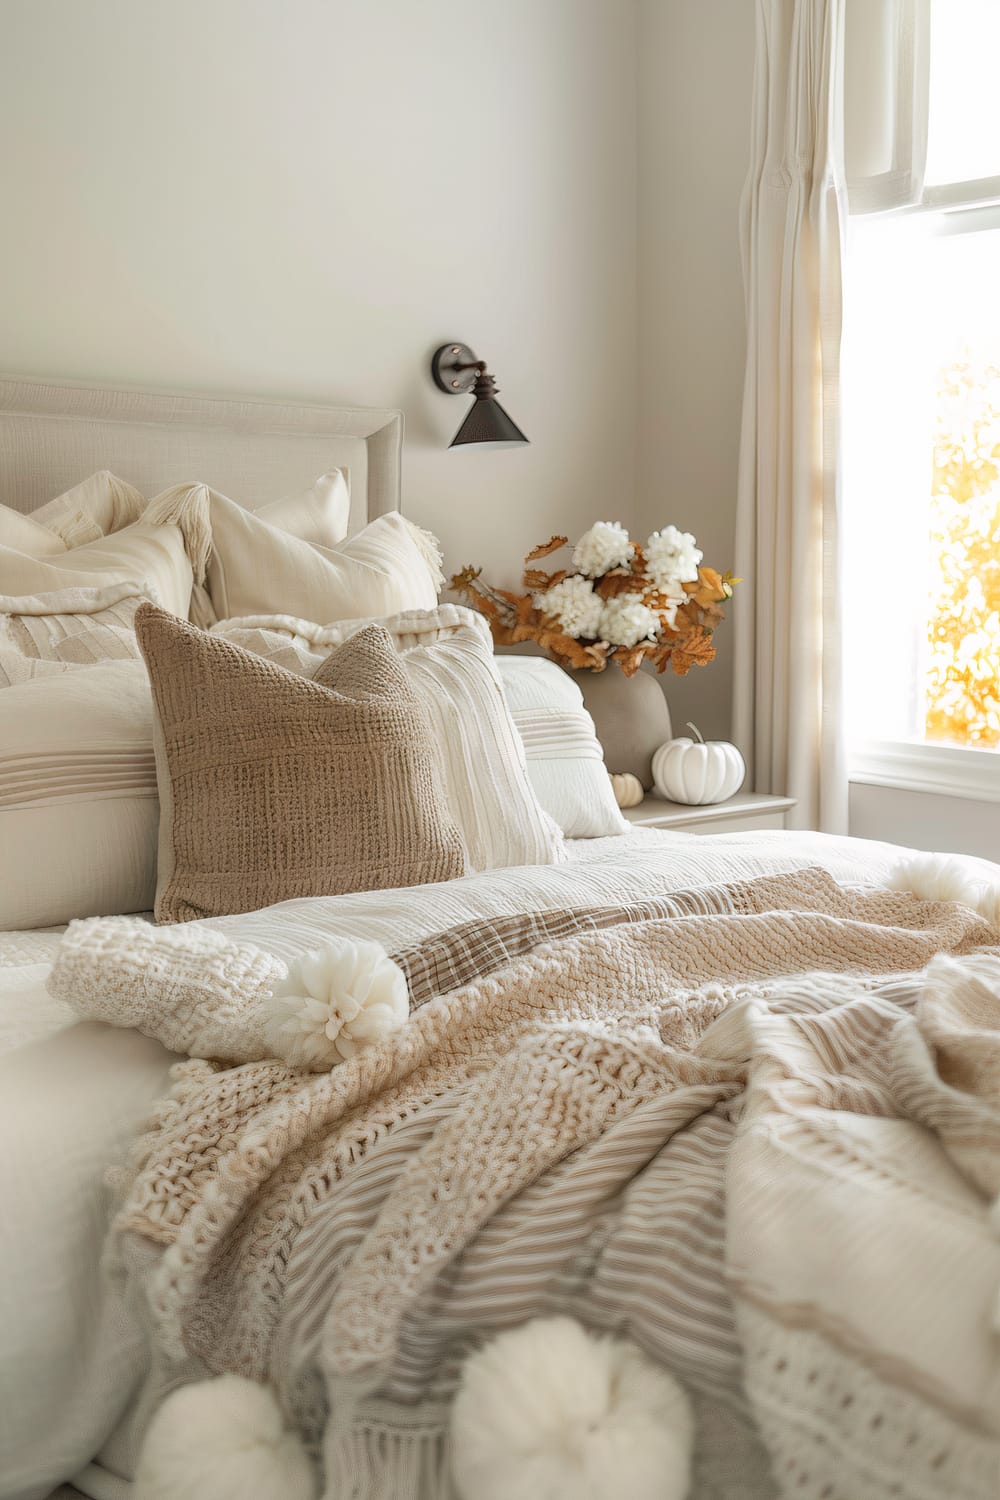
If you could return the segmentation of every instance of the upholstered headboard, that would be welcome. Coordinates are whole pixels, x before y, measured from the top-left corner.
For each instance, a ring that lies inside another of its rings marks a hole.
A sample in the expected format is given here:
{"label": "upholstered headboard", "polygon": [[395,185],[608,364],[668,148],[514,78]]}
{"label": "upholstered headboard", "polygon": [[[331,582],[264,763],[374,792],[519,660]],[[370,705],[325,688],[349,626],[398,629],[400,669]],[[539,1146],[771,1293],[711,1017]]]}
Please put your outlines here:
{"label": "upholstered headboard", "polygon": [[352,497],[350,529],[352,533],[380,514],[399,508],[402,416],[398,411],[294,404],[237,397],[205,397],[130,389],[120,390],[0,376],[0,501],[28,513],[99,469],[108,468],[149,497],[174,484],[188,480],[205,482],[246,506],[254,506],[309,487],[320,473],[335,467],[348,469]]}

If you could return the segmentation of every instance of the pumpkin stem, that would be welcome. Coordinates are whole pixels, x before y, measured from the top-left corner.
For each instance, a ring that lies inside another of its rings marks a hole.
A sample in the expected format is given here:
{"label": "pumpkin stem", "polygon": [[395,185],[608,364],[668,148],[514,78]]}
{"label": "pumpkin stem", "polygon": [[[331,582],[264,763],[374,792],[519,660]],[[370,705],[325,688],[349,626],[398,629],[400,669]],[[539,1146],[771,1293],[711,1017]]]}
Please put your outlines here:
{"label": "pumpkin stem", "polygon": [[696,738],[698,743],[704,744],[705,742],[700,730],[693,724],[687,721],[686,727],[691,729]]}

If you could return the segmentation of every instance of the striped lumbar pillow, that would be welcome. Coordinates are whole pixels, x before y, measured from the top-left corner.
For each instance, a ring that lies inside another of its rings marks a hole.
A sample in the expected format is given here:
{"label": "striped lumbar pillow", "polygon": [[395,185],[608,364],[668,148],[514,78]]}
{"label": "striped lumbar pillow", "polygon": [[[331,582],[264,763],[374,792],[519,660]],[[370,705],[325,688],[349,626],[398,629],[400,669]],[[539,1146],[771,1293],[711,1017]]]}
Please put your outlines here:
{"label": "striped lumbar pillow", "polygon": [[0,930],[54,925],[78,917],[148,910],[155,885],[157,808],[150,696],[145,668],[140,660],[102,661],[88,666],[11,656],[10,662],[33,670],[35,675],[0,689],[0,847],[4,851],[0,884]]}
{"label": "striped lumbar pillow", "polygon": [[545,658],[507,655],[496,658],[507,702],[525,748],[528,775],[542,807],[553,817],[567,837],[584,838],[615,835],[628,831],[629,826],[617,806],[591,716],[584,706],[581,690],[567,673]]}

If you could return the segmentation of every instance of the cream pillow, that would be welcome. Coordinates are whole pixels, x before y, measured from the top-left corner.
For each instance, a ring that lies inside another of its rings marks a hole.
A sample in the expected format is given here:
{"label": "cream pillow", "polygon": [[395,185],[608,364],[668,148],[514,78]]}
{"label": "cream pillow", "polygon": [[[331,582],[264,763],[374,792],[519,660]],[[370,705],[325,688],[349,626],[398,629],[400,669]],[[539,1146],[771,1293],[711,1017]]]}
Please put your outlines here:
{"label": "cream pillow", "polygon": [[67,492],[27,515],[0,504],[0,545],[36,558],[46,558],[62,553],[69,547],[95,540],[106,530],[116,529],[137,519],[145,503],[143,497],[127,483],[105,470],[91,476]]}
{"label": "cream pillow", "polygon": [[495,659],[509,708],[525,748],[528,775],[540,803],[569,838],[586,838],[628,833],[630,827],[618,808],[592,719],[584,705],[582,692],[571,676],[549,659],[501,654]]}
{"label": "cream pillow", "polygon": [[333,547],[347,537],[350,517],[350,493],[347,470],[334,469],[318,477],[310,489],[302,493],[281,498],[253,508],[253,514],[270,524],[306,542],[323,547]]}
{"label": "cream pillow", "polygon": [[209,498],[212,552],[207,571],[207,591],[215,619],[284,612],[325,623],[349,618],[390,616],[405,609],[433,609],[443,581],[437,542],[396,512],[381,516],[352,537],[332,547],[315,545],[281,530],[217,492],[197,486]]}
{"label": "cream pillow", "polygon": [[35,662],[57,673],[0,689],[0,930],[55,925],[79,917],[149,910],[154,895],[158,817],[149,683],[143,662],[133,659],[84,666]]}
{"label": "cream pillow", "polygon": [[[430,719],[444,774],[450,808],[464,838],[473,871],[512,866],[557,863],[566,858],[561,833],[540,806],[526,773],[523,749],[507,708],[494,660],[489,629],[481,614],[449,603],[428,611],[408,611],[378,622],[389,632],[408,676]],[[324,627],[286,616],[224,621],[212,628],[218,634],[293,671],[313,676],[328,652],[371,622],[356,620]]]}
{"label": "cream pillow", "polygon": [[41,595],[70,588],[91,588],[128,582],[171,612],[186,618],[190,607],[193,585],[202,577],[210,539],[207,527],[207,504],[186,485],[166,492],[149,503],[141,520],[107,536],[45,558],[35,558],[9,547],[0,547],[0,595]]}
{"label": "cream pillow", "polygon": [[59,536],[68,548],[84,545],[132,524],[139,519],[146,502],[138,490],[107,470],[101,470],[60,496],[34,511],[31,519]]}
{"label": "cream pillow", "polygon": [[0,547],[11,549],[33,558],[46,558],[65,552],[66,544],[55,532],[38,523],[32,516],[22,514],[5,505],[0,505]]}

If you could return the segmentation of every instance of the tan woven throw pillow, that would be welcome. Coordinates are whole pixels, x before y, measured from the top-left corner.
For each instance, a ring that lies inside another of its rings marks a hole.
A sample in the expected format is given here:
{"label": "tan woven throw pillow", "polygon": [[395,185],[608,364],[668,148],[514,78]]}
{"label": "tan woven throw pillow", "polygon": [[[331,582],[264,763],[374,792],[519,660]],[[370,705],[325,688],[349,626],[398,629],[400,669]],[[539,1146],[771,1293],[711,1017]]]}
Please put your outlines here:
{"label": "tan woven throw pillow", "polygon": [[413,885],[450,879],[465,872],[465,850],[460,832],[449,814],[427,720],[384,627],[366,627],[334,652],[311,681],[147,604],[136,613],[135,625],[152,684],[160,827],[155,915],[163,923],[256,910],[287,899]]}

